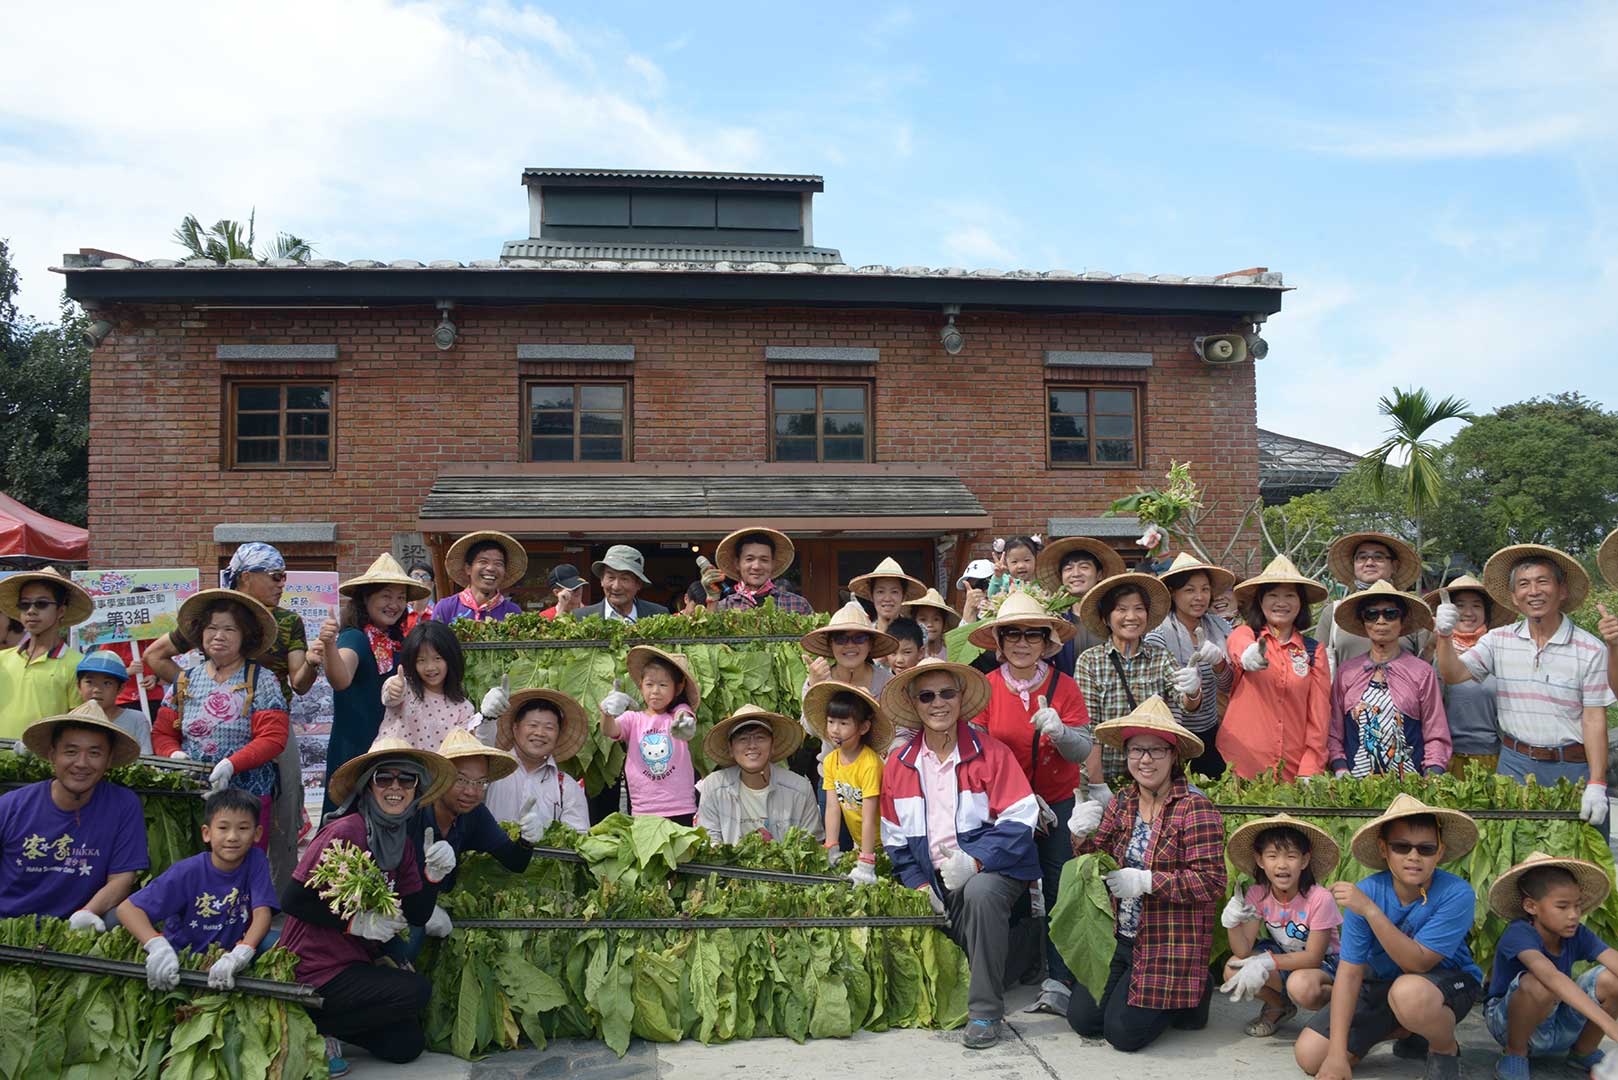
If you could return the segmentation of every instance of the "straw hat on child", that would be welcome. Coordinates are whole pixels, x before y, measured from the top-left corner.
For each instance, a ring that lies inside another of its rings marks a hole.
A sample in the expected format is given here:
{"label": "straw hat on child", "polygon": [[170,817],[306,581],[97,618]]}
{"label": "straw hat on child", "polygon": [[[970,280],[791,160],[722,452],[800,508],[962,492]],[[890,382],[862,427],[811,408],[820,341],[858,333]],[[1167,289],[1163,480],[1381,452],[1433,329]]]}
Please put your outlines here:
{"label": "straw hat on child", "polygon": [[1574,877],[1580,893],[1579,911],[1587,913],[1601,906],[1613,887],[1605,870],[1593,863],[1575,858],[1555,857],[1536,850],[1497,878],[1488,890],[1488,904],[1491,911],[1508,921],[1525,917],[1523,906],[1524,896],[1520,887],[1521,879],[1534,870],[1555,867],[1566,871]]}
{"label": "straw hat on child", "polygon": [[[1470,574],[1461,574],[1444,587],[1453,597],[1456,593],[1466,591],[1476,592],[1484,599],[1487,613],[1487,627],[1491,629],[1515,622],[1514,613],[1507,607],[1495,602],[1482,581]],[[1437,606],[1442,600],[1441,589],[1432,589],[1422,597],[1429,609],[1435,613]]]}
{"label": "straw hat on child", "polygon": [[252,650],[245,647],[245,626],[243,655],[250,659],[255,659],[272,651],[278,641],[279,629],[270,610],[257,600],[245,593],[231,589],[215,588],[200,591],[187,598],[180,607],[177,619],[177,627],[185,641],[195,648],[200,648],[202,643],[201,624],[204,611],[216,601],[229,601],[243,608],[255,624],[258,632],[258,646]]}
{"label": "straw hat on child", "polygon": [[776,579],[789,568],[795,558],[795,549],[791,540],[782,532],[763,526],[751,526],[733,532],[720,541],[715,553],[714,563],[729,579],[741,581],[738,563],[738,546],[743,539],[752,535],[761,534],[770,538],[773,544],[774,559],[770,577]]}
{"label": "straw hat on child", "polygon": [[1566,581],[1567,595],[1560,608],[1564,614],[1571,614],[1582,605],[1590,590],[1591,583],[1587,572],[1578,561],[1559,549],[1537,544],[1518,544],[1505,547],[1493,554],[1485,564],[1482,577],[1485,589],[1498,605],[1502,605],[1509,611],[1517,611],[1511,589],[1511,571],[1521,561],[1529,557],[1546,559],[1556,564],[1562,571]]}
{"label": "straw hat on child", "polygon": [[700,685],[693,673],[687,657],[678,653],[670,653],[649,645],[637,645],[629,651],[626,661],[626,668],[631,679],[637,687],[648,664],[654,660],[660,660],[676,668],[684,679],[685,685],[679,696],[671,704],[671,708],[681,697],[694,711],[699,707],[701,696]]}
{"label": "straw hat on child", "polygon": [[872,587],[876,581],[887,579],[899,581],[904,587],[904,600],[907,602],[921,599],[929,589],[923,582],[906,574],[895,559],[888,557],[882,560],[872,572],[856,577],[849,582],[848,589],[852,595],[870,600]]}
{"label": "straw hat on child", "polygon": [[140,748],[137,741],[109,718],[98,703],[92,700],[83,703],[68,713],[44,718],[33,722],[23,732],[21,738],[25,747],[38,758],[49,760],[52,737],[58,725],[67,723],[104,730],[109,734],[111,742],[110,767],[115,768],[130,764],[140,756]]}
{"label": "straw hat on child", "polygon": [[558,763],[574,758],[583,745],[588,735],[588,723],[585,710],[575,699],[560,691],[543,688],[530,688],[512,692],[509,707],[498,719],[496,730],[496,745],[503,750],[511,750],[515,743],[513,731],[516,718],[527,704],[536,701],[550,702],[559,712],[561,717],[557,739],[552,755]]}
{"label": "straw hat on child", "polygon": [[1102,601],[1113,591],[1123,586],[1136,586],[1144,592],[1148,600],[1148,615],[1146,632],[1150,632],[1166,619],[1171,609],[1170,590],[1158,576],[1139,572],[1127,572],[1114,575],[1098,582],[1085,593],[1079,604],[1079,618],[1090,632],[1104,639],[1112,633],[1100,611]]}
{"label": "straw hat on child", "polygon": [[1128,739],[1143,733],[1155,734],[1176,745],[1181,762],[1198,757],[1204,752],[1203,740],[1174,720],[1171,710],[1159,695],[1151,695],[1129,714],[1096,726],[1094,730],[1095,741],[1122,751]]}
{"label": "straw hat on child", "polygon": [[941,613],[946,631],[954,628],[960,624],[961,616],[944,599],[936,589],[930,587],[923,596],[916,600],[905,603],[901,608],[901,614],[914,619],[914,608],[925,607],[935,609]]}
{"label": "straw hat on child", "polygon": [[457,728],[450,731],[443,740],[437,754],[454,764],[457,760],[480,757],[486,760],[488,771],[487,779],[492,783],[511,775],[516,771],[518,763],[513,755],[507,751],[487,746],[466,730]]}
{"label": "straw hat on child", "polygon": [[363,574],[340,584],[338,590],[340,594],[352,599],[361,588],[396,586],[404,589],[408,601],[425,599],[431,591],[427,585],[409,576],[390,553],[382,553]]}
{"label": "straw hat on child", "polygon": [[1399,590],[1386,580],[1379,580],[1367,588],[1351,594],[1335,605],[1333,620],[1340,629],[1363,637],[1367,636],[1364,620],[1359,614],[1361,606],[1367,601],[1382,599],[1397,599],[1403,602],[1407,610],[1403,619],[1401,633],[1405,635],[1433,629],[1433,614],[1422,599],[1410,593]]}
{"label": "straw hat on child", "polygon": [[960,720],[970,721],[981,714],[988,704],[992,693],[986,676],[974,667],[929,657],[922,660],[913,667],[892,677],[883,689],[880,705],[897,726],[914,730],[924,725],[915,704],[905,689],[918,678],[931,674],[945,673],[951,675],[961,693]]}
{"label": "straw hat on child", "polygon": [[1258,589],[1266,585],[1291,585],[1297,588],[1306,604],[1314,604],[1325,600],[1328,594],[1327,586],[1303,575],[1289,558],[1279,555],[1268,563],[1261,573],[1242,581],[1234,587],[1235,598],[1240,606],[1245,607],[1252,603]]}
{"label": "straw hat on child", "polygon": [[1317,881],[1323,881],[1340,864],[1341,852],[1337,843],[1325,830],[1308,822],[1283,813],[1246,822],[1229,835],[1226,846],[1227,857],[1232,865],[1245,874],[1254,875],[1256,864],[1255,842],[1260,835],[1269,829],[1284,828],[1294,829],[1307,837],[1310,845],[1309,868]]}
{"label": "straw hat on child", "polygon": [[1471,818],[1458,810],[1429,806],[1408,794],[1400,793],[1390,804],[1385,812],[1356,831],[1352,838],[1350,851],[1356,861],[1373,870],[1385,870],[1388,866],[1378,846],[1383,827],[1397,821],[1414,817],[1431,816],[1437,820],[1443,849],[1441,861],[1449,862],[1463,857],[1473,849],[1478,839],[1478,827]]}
{"label": "straw hat on child", "polygon": [[863,701],[870,712],[871,727],[865,741],[880,753],[884,752],[894,739],[895,725],[879,701],[866,690],[831,680],[825,680],[810,688],[804,698],[802,708],[804,720],[816,737],[829,745],[826,729],[826,714],[830,701],[839,694],[849,694]]}
{"label": "straw hat on child", "polygon": [[1036,578],[1047,591],[1053,594],[1062,588],[1060,569],[1066,556],[1075,551],[1085,552],[1093,557],[1099,566],[1098,577],[1105,578],[1122,573],[1126,568],[1123,558],[1115,549],[1101,540],[1084,536],[1073,536],[1054,541],[1039,552],[1036,558]]}
{"label": "straw hat on child", "polygon": [[1392,580],[1399,589],[1410,589],[1419,578],[1421,566],[1414,547],[1404,540],[1380,532],[1355,532],[1334,540],[1328,551],[1327,562],[1330,573],[1340,583],[1352,587],[1357,580],[1354,571],[1354,554],[1362,543],[1375,543],[1385,546],[1393,556],[1395,563]]}
{"label": "straw hat on child", "polygon": [[39,570],[15,573],[0,581],[0,612],[13,619],[21,621],[20,594],[23,587],[30,584],[48,584],[66,592],[65,612],[61,621],[62,626],[74,626],[89,619],[94,610],[94,603],[89,593],[54,567],[47,566]]}
{"label": "straw hat on child", "polygon": [[800,640],[803,651],[811,655],[829,658],[833,656],[831,639],[834,634],[845,633],[866,633],[870,639],[869,660],[888,656],[898,649],[898,640],[886,633],[876,629],[858,602],[852,600],[832,615],[828,623],[804,635]]}
{"label": "straw hat on child", "polygon": [[1061,646],[1076,634],[1077,628],[1066,620],[1048,612],[1039,600],[1025,591],[1015,589],[1005,597],[993,619],[983,622],[972,630],[967,640],[984,651],[993,653],[999,649],[998,631],[1011,627],[1034,628],[1044,627],[1050,631],[1050,639],[1046,651],[1047,658],[1060,650]]}
{"label": "straw hat on child", "polygon": [[356,786],[369,769],[386,759],[403,758],[411,760],[422,766],[428,774],[429,782],[427,789],[420,794],[419,805],[431,804],[447,791],[455,779],[455,771],[450,762],[436,752],[416,748],[406,740],[391,736],[383,736],[375,740],[367,752],[347,761],[333,773],[327,787],[327,798],[339,807],[346,803]]}
{"label": "straw hat on child", "polygon": [[771,731],[773,739],[771,761],[778,763],[791,756],[802,744],[805,734],[803,728],[796,722],[781,714],[769,711],[752,704],[746,704],[712,727],[703,741],[703,750],[711,762],[718,768],[733,766],[737,763],[730,749],[731,734],[742,727],[767,726]]}

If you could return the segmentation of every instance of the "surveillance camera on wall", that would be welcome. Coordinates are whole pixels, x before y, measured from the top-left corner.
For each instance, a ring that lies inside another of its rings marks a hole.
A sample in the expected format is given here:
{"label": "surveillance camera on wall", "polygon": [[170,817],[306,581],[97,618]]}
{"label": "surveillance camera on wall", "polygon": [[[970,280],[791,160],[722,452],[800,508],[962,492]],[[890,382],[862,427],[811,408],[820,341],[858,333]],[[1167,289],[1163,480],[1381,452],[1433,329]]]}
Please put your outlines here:
{"label": "surveillance camera on wall", "polygon": [[113,324],[104,319],[96,319],[86,325],[81,332],[81,339],[85,345],[93,349],[97,347],[109,336],[113,329]]}
{"label": "surveillance camera on wall", "polygon": [[943,310],[946,315],[946,323],[940,333],[940,341],[945,351],[950,355],[958,355],[964,348],[964,335],[955,323],[955,319],[959,312],[959,305],[949,304],[944,306]]}

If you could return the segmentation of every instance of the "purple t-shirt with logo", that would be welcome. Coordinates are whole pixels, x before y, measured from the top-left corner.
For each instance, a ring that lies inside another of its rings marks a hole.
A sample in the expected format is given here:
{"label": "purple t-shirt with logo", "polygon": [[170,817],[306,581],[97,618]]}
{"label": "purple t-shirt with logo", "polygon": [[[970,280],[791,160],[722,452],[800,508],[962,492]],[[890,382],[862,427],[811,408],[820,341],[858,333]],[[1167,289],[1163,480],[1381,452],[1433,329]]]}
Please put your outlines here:
{"label": "purple t-shirt with logo", "polygon": [[[478,614],[461,602],[460,595],[457,593],[437,601],[432,610],[432,619],[447,625],[460,618],[465,618],[477,621]],[[508,597],[504,597],[500,603],[487,612],[482,614],[481,618],[491,621],[502,621],[512,615],[522,614],[522,609]]]}
{"label": "purple t-shirt with logo", "polygon": [[227,874],[215,868],[209,851],[179,861],[131,897],[131,902],[142,909],[176,950],[191,948],[200,954],[216,943],[227,952],[239,944],[251,921],[253,909],[263,907],[278,909],[267,857],[261,849],[251,848],[240,866]]}
{"label": "purple t-shirt with logo", "polygon": [[144,816],[138,795],[126,788],[103,780],[95,788],[88,803],[76,811],[61,811],[51,799],[52,780],[44,780],[0,795],[0,919],[30,914],[65,918],[83,907],[106,883],[110,875],[146,869],[149,864]]}

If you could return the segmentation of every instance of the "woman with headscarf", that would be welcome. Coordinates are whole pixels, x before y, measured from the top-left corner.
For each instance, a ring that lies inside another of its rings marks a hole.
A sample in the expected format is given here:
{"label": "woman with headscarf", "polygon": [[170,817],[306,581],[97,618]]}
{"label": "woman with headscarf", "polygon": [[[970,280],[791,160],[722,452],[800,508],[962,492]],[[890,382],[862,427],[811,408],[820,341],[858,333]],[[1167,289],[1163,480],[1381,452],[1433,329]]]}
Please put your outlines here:
{"label": "woman with headscarf", "polygon": [[[323,996],[323,1008],[309,1010],[318,1031],[327,1037],[327,1054],[333,1077],[346,1071],[340,1041],[356,1042],[380,1060],[401,1064],[416,1059],[425,1048],[421,1017],[431,995],[431,983],[414,972],[375,963],[383,946],[408,926],[424,926],[433,914],[434,896],[423,884],[442,882],[455,867],[454,851],[446,841],[425,834],[425,858],[419,863],[411,843],[410,823],[418,807],[437,801],[454,780],[454,769],[437,753],[414,749],[401,740],[381,739],[333,773],[328,793],[337,800],[338,812],[311,841],[281,898],[286,919],[278,944],[298,956],[297,981],[315,986]],[[368,854],[389,881],[399,902],[397,912],[374,910],[338,915],[308,880],[337,841],[353,844]]]}
{"label": "woman with headscarf", "polygon": [[1160,577],[1171,596],[1171,615],[1148,634],[1146,640],[1166,648],[1180,667],[1195,666],[1201,675],[1202,694],[1196,710],[1186,711],[1177,697],[1167,699],[1178,721],[1202,740],[1205,751],[1187,766],[1196,773],[1216,778],[1224,772],[1225,762],[1214,745],[1219,723],[1218,696],[1229,691],[1234,677],[1224,649],[1231,625],[1210,610],[1214,597],[1233,587],[1236,576],[1229,571],[1202,561],[1183,551]]}

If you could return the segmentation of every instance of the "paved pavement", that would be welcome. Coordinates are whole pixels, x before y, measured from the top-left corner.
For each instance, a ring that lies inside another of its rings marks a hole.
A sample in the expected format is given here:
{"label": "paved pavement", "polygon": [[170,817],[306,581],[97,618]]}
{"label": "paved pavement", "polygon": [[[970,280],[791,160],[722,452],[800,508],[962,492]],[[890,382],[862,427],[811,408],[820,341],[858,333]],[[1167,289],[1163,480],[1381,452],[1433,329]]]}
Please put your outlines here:
{"label": "paved pavement", "polygon": [[[1178,1080],[1239,1076],[1246,1080],[1302,1080],[1291,1053],[1299,1022],[1296,1018],[1274,1039],[1248,1039],[1241,1030],[1257,1009],[1216,997],[1208,1028],[1199,1032],[1170,1031],[1141,1054],[1121,1054],[1098,1040],[1080,1039],[1061,1018],[1020,1012],[1035,997],[1032,988],[1018,987],[1009,995],[1011,1034],[990,1051],[968,1051],[960,1045],[960,1032],[897,1031],[879,1034],[860,1033],[847,1040],[812,1040],[800,1046],[786,1039],[752,1040],[704,1047],[694,1042],[652,1045],[637,1041],[622,1061],[598,1042],[557,1041],[543,1051],[523,1050],[495,1055],[478,1063],[430,1053],[407,1067],[375,1062],[356,1049],[350,1058],[356,1080],[387,1077],[412,1080],[704,1080],[729,1077],[743,1080],[937,1080],[970,1074],[982,1080]],[[1462,1080],[1490,1078],[1498,1050],[1475,1010],[1462,1026]],[[1421,1063],[1398,1060],[1383,1046],[1357,1068],[1356,1077],[1416,1080],[1422,1074]],[[1535,1075],[1543,1080],[1571,1080],[1576,1076],[1559,1061],[1536,1062]]]}

